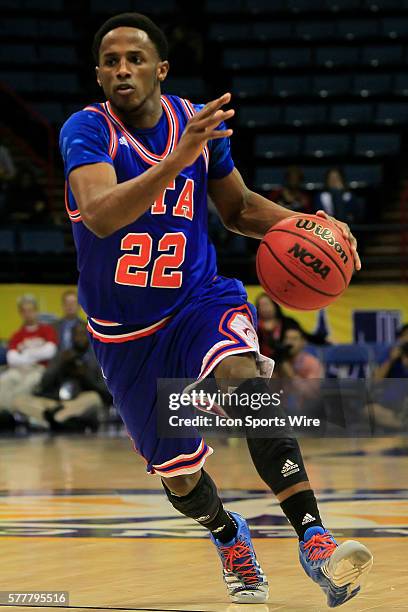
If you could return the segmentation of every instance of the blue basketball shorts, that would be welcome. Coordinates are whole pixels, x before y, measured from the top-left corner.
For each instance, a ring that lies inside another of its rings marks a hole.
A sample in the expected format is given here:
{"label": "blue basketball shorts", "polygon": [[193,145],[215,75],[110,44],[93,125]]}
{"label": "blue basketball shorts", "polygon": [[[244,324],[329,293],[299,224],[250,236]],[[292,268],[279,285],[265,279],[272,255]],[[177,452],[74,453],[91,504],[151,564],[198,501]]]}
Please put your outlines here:
{"label": "blue basketball shorts", "polygon": [[168,477],[194,473],[202,467],[206,459],[213,451],[199,434],[191,438],[160,438],[157,433],[157,378],[180,378],[201,380],[210,374],[225,356],[250,352],[260,353],[256,331],[256,311],[253,305],[247,302],[246,292],[241,282],[234,279],[215,277],[198,298],[190,301],[177,313],[143,329],[99,321],[91,318],[87,322],[93,347],[109,389],[135,449],[146,461],[148,473]]}

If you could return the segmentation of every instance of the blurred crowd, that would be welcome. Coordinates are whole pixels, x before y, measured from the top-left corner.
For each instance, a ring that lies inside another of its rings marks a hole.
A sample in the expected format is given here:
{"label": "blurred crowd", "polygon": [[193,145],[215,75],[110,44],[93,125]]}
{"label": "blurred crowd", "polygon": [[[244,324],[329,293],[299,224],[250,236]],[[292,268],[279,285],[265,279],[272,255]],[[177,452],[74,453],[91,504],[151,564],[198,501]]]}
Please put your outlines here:
{"label": "blurred crowd", "polygon": [[[362,223],[365,221],[365,203],[363,198],[357,195],[348,185],[343,171],[337,167],[333,167],[328,170],[325,176],[323,189],[312,192],[304,188],[304,175],[302,169],[294,165],[287,168],[284,185],[265,194],[267,198],[296,213],[312,214],[322,209],[328,214],[350,225]],[[209,206],[209,233],[220,255],[229,255],[233,256],[245,254],[251,247],[247,238],[229,232],[223,225],[211,200]]]}
{"label": "blurred crowd", "polygon": [[[17,306],[22,325],[11,336],[0,357],[0,432],[20,431],[35,432],[70,433],[96,432],[102,423],[107,423],[114,413],[111,397],[89,342],[86,324],[80,316],[76,291],[68,290],[62,294],[62,318],[40,314],[38,303],[34,296],[28,294],[20,296]],[[328,396],[332,410],[335,403],[332,386],[327,388],[325,381],[366,379],[374,384],[364,403],[364,412],[382,432],[400,431],[408,421],[407,385],[399,384],[404,380],[408,381],[408,324],[403,325],[398,331],[395,344],[382,346],[374,361],[353,363],[353,349],[357,350],[360,345],[351,345],[351,352],[344,358],[344,345],[332,345],[324,311],[319,311],[316,331],[308,334],[296,319],[285,315],[279,305],[263,292],[257,297],[258,333],[261,354],[275,360],[274,377],[283,383],[288,383],[293,392],[291,409],[302,414],[319,415],[323,409],[324,398]],[[357,403],[355,410],[361,410]],[[333,352],[341,357],[333,357]]]}
{"label": "blurred crowd", "polygon": [[11,337],[4,351],[2,370],[0,374],[0,431],[12,431],[23,428],[31,432],[75,432],[96,431],[112,403],[111,398],[89,342],[86,324],[79,316],[79,309],[76,292],[68,290],[62,294],[63,317],[51,322],[41,320],[38,303],[34,296],[26,294],[20,297],[17,306],[22,325]]}

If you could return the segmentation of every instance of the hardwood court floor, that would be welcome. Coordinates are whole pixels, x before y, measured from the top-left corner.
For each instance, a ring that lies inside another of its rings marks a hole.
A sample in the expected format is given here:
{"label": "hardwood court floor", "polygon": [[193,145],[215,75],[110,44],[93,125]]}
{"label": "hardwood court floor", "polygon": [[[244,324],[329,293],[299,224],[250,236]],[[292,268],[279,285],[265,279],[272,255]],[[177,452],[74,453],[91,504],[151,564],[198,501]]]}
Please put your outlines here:
{"label": "hardwood court floor", "polygon": [[[26,439],[0,439],[0,591],[61,590],[70,591],[70,605],[77,610],[189,610],[211,612],[267,611],[316,612],[327,610],[323,593],[304,574],[298,562],[296,540],[274,497],[265,491],[252,466],[244,443],[239,440],[233,448],[214,443],[215,453],[207,462],[207,468],[220,487],[227,508],[241,512],[249,519],[257,554],[270,581],[270,600],[266,605],[241,606],[229,604],[222,581],[218,557],[199,526],[176,513],[161,493],[159,479],[145,474],[144,464],[132,451],[126,438],[49,438],[33,437]],[[408,610],[408,563],[404,546],[408,541],[408,458],[403,441],[389,438],[378,440],[307,440],[302,445],[310,477],[319,497],[322,516],[339,540],[346,538],[360,539],[374,552],[375,564],[363,593],[342,608],[350,612]],[[5,605],[0,610],[22,610]]]}

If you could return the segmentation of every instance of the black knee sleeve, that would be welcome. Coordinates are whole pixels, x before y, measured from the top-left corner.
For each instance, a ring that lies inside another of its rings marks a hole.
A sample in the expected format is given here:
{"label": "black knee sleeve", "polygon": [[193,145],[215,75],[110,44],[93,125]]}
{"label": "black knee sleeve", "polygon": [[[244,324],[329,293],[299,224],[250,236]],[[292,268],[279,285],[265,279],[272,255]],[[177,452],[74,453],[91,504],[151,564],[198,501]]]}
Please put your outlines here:
{"label": "black knee sleeve", "polygon": [[184,515],[195,520],[204,525],[212,520],[218,513],[221,503],[215,484],[209,475],[202,469],[202,474],[198,482],[192,491],[185,496],[180,496],[174,495],[162,481],[167,497],[174,508]]}
{"label": "black knee sleeve", "polygon": [[[301,453],[297,439],[291,436],[291,429],[287,426],[286,433],[281,437],[261,438],[247,437],[247,443],[252,460],[259,475],[262,479],[271,489],[276,494],[295,484],[308,480]],[[236,391],[237,394],[242,393],[248,394],[255,393],[270,393],[266,380],[261,378],[254,378],[246,381],[240,385]],[[272,410],[276,411],[274,416],[286,417],[281,406],[274,407],[268,406],[266,410],[268,416],[272,416]]]}

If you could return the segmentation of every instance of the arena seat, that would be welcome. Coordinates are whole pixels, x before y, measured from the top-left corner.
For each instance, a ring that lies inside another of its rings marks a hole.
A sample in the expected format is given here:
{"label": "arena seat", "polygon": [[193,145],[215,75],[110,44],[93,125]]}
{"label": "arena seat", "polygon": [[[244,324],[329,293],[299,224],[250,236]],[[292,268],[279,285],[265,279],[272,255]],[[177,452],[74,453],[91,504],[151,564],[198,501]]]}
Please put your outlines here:
{"label": "arena seat", "polygon": [[309,95],[311,90],[311,80],[309,76],[299,75],[301,76],[278,76],[273,79],[273,93],[281,97],[298,96],[302,96]]}
{"label": "arena seat", "polygon": [[391,82],[393,77],[388,73],[381,74],[373,73],[368,73],[364,74],[358,74],[354,75],[351,89],[352,93],[365,97],[372,95],[388,93],[392,91]]}
{"label": "arena seat", "polygon": [[392,90],[394,94],[408,96],[408,75],[406,72],[394,74],[393,81],[393,85]]}
{"label": "arena seat", "polygon": [[226,49],[223,54],[223,64],[224,68],[237,70],[243,68],[255,68],[266,65],[267,49],[259,48],[240,48],[238,49]]}
{"label": "arena seat", "polygon": [[381,23],[381,32],[383,36],[387,36],[393,39],[400,38],[404,38],[408,36],[408,18],[393,18],[384,18]]}
{"label": "arena seat", "polygon": [[400,45],[375,45],[373,46],[363,46],[361,52],[361,63],[364,65],[370,65],[374,67],[381,66],[385,66],[402,63],[403,59],[403,47]]}
{"label": "arena seat", "polygon": [[308,156],[320,157],[333,156],[344,156],[350,151],[350,136],[346,134],[310,134],[305,137],[304,149],[303,153]]}
{"label": "arena seat", "polygon": [[314,75],[312,82],[312,92],[322,97],[346,94],[350,91],[350,76],[347,74],[329,74],[327,75]]}
{"label": "arena seat", "polygon": [[345,125],[361,123],[371,123],[373,116],[373,105],[365,103],[357,103],[355,104],[335,104],[330,110],[330,119],[332,123],[336,123],[340,125]]}
{"label": "arena seat", "polygon": [[280,186],[284,184],[287,167],[257,167],[255,170],[255,176],[254,181],[256,188],[263,191],[267,191]]}
{"label": "arena seat", "polygon": [[265,76],[234,76],[232,80],[232,85],[231,89],[233,94],[243,98],[245,97],[267,95],[269,93],[271,86],[271,80]]}
{"label": "arena seat", "polygon": [[221,42],[235,40],[240,41],[244,41],[250,38],[250,28],[248,24],[244,23],[215,23],[211,25],[209,31],[209,39],[213,41]]}
{"label": "arena seat", "polygon": [[273,48],[269,50],[268,59],[268,65],[278,68],[295,67],[303,67],[311,65],[312,61],[312,53],[310,47],[288,47],[286,48]]}
{"label": "arena seat", "polygon": [[277,157],[289,157],[298,155],[300,151],[300,137],[293,135],[284,136],[274,135],[257,135],[255,142],[255,154],[260,157],[272,158]]}
{"label": "arena seat", "polygon": [[333,38],[336,33],[336,28],[334,20],[330,21],[299,21],[295,27],[295,32],[297,37],[303,40],[309,40],[311,41],[329,38]]}
{"label": "arena seat", "polygon": [[356,46],[320,46],[315,51],[315,62],[316,66],[324,66],[327,68],[332,68],[344,66],[354,66],[359,64],[360,48]]}
{"label": "arena seat", "polygon": [[369,157],[383,156],[390,155],[395,155],[399,153],[401,144],[401,138],[399,134],[369,133],[371,134],[358,134],[355,136],[354,149],[354,155],[363,155]]}
{"label": "arena seat", "polygon": [[293,24],[290,22],[283,22],[265,21],[263,22],[255,22],[251,28],[251,35],[253,39],[260,41],[265,41],[269,42],[274,40],[289,39],[293,36]]}
{"label": "arena seat", "polygon": [[239,125],[249,127],[255,127],[273,125],[279,123],[281,120],[281,107],[277,106],[269,106],[265,105],[263,106],[242,106],[238,109],[237,120]]}
{"label": "arena seat", "polygon": [[62,253],[64,250],[64,236],[62,231],[54,229],[47,230],[20,230],[20,250],[23,252],[48,253]]}
{"label": "arena seat", "polygon": [[297,126],[304,125],[315,125],[325,123],[327,116],[327,106],[320,104],[322,105],[288,105],[285,109],[284,123]]}
{"label": "arena seat", "polygon": [[408,122],[408,108],[407,104],[401,103],[378,103],[375,118],[375,122],[379,124],[391,125],[396,124],[404,124]]}
{"label": "arena seat", "polygon": [[364,345],[353,344],[334,345],[326,350],[325,357],[326,376],[330,378],[363,378],[368,376],[369,372],[370,355],[368,347]]}
{"label": "arena seat", "polygon": [[15,234],[14,230],[10,229],[0,229],[0,252],[11,253],[15,252],[16,245],[15,242]]}
{"label": "arena seat", "polygon": [[378,33],[378,22],[372,19],[368,19],[365,17],[364,19],[340,20],[337,23],[336,33],[337,37],[346,39],[347,40],[353,40],[368,37],[375,37]]}
{"label": "arena seat", "polygon": [[353,188],[359,188],[378,185],[382,179],[382,168],[380,165],[348,164],[343,168],[349,184]]}

